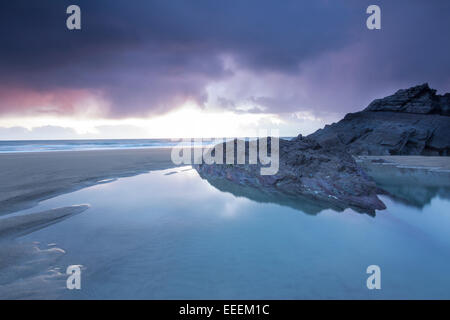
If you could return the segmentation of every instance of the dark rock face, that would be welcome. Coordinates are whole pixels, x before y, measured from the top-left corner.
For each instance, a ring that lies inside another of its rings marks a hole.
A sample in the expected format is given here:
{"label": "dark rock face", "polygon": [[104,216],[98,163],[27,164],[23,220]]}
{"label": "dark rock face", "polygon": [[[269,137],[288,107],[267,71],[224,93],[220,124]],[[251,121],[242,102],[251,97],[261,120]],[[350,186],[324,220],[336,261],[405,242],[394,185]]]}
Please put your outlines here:
{"label": "dark rock face", "polygon": [[[279,140],[279,169],[276,175],[260,175],[260,165],[214,164],[213,165],[201,164],[195,166],[201,177],[208,180],[212,185],[227,185],[220,181],[225,180],[248,189],[239,192],[251,193],[253,198],[269,198],[263,194],[270,194],[270,198],[277,198],[277,193],[280,199],[279,203],[287,203],[286,196],[291,199],[295,197],[317,203],[322,207],[327,207],[340,210],[350,207],[358,211],[373,214],[376,209],[380,210],[385,208],[384,204],[377,198],[377,188],[374,182],[366,176],[356,163],[352,156],[342,148],[334,146],[322,145],[313,140],[300,136],[291,141]],[[246,158],[248,159],[249,144],[246,143]],[[269,151],[271,143],[269,139],[268,147]],[[274,200],[270,202],[279,202]]]}
{"label": "dark rock face", "polygon": [[[314,214],[325,208],[332,208],[336,210],[342,210],[349,207],[361,212],[372,214],[377,210],[385,209],[385,205],[377,197],[377,192],[382,192],[356,163],[351,154],[370,155],[437,155],[450,156],[450,94],[436,95],[436,91],[429,88],[427,84],[397,91],[394,95],[373,101],[364,111],[346,115],[344,119],[317,131],[305,138],[300,136],[290,141],[280,140],[279,149],[279,170],[276,175],[260,175],[260,165],[209,165],[203,164],[195,166],[201,177],[208,180],[216,188],[263,202],[268,201],[290,206]],[[246,159],[248,159],[249,144],[246,143]]]}
{"label": "dark rock face", "polygon": [[382,99],[374,100],[364,111],[360,112],[347,114],[344,119],[317,131],[307,137],[317,140],[320,143],[327,143],[342,144],[350,153],[360,155],[433,155],[450,156],[450,93],[443,95],[436,95],[436,90],[430,89],[427,83],[410,89],[398,90],[395,94]]}
{"label": "dark rock face", "polygon": [[381,99],[374,100],[364,111],[387,111],[408,113],[421,114],[437,114],[450,116],[450,93],[443,95],[436,95],[436,90],[430,89],[427,83],[407,89],[398,90],[395,94]]}

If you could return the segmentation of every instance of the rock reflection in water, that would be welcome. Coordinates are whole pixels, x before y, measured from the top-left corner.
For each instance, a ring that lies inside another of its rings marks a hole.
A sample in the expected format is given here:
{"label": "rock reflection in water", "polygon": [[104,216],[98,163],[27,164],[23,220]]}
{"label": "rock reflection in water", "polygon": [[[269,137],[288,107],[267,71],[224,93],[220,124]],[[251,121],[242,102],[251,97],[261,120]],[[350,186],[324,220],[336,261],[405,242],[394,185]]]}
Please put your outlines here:
{"label": "rock reflection in water", "polygon": [[[423,168],[411,168],[399,167],[392,164],[380,163],[362,163],[364,170],[376,182],[380,189],[380,194],[384,194],[390,197],[394,201],[416,207],[421,208],[430,203],[432,199],[438,196],[444,199],[450,199],[450,171],[422,169]],[[225,179],[215,178],[210,177],[204,174],[199,175],[217,189],[224,192],[228,192],[238,197],[244,197],[257,202],[264,203],[273,203],[292,208],[308,214],[315,215],[326,209],[330,209],[341,212],[347,208],[335,205],[332,201],[328,202],[321,200],[294,195],[290,195],[280,192],[266,191],[248,186],[239,185]],[[375,214],[361,209],[349,206],[352,210],[362,213],[366,213],[375,217]]]}
{"label": "rock reflection in water", "polygon": [[366,172],[373,178],[380,188],[386,191],[387,195],[395,201],[416,207],[421,208],[430,203],[432,199],[438,196],[444,199],[450,199],[450,171],[446,170],[437,170],[421,168],[404,167],[400,167],[392,163],[379,163],[364,161],[361,164]]}
{"label": "rock reflection in water", "polygon": [[[331,209],[335,211],[341,212],[347,209],[330,202],[326,202],[322,200],[318,200],[297,195],[291,195],[279,192],[276,193],[272,191],[266,191],[248,186],[245,186],[234,183],[225,179],[215,179],[208,177],[205,175],[199,175],[211,185],[220,191],[230,193],[237,197],[243,197],[261,203],[272,203],[298,210],[310,215],[318,215],[322,210]],[[354,210],[361,213],[366,213],[372,216],[376,215],[358,208],[351,208]]]}

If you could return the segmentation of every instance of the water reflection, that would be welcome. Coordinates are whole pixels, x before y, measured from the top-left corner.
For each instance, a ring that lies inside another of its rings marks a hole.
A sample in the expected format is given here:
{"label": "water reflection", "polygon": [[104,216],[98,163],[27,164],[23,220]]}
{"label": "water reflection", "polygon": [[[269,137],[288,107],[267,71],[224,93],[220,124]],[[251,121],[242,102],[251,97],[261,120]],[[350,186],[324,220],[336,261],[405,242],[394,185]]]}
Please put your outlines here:
{"label": "water reflection", "polygon": [[331,209],[338,212],[345,211],[341,207],[335,206],[331,203],[326,203],[322,201],[315,201],[314,199],[298,196],[293,196],[281,193],[267,192],[256,188],[243,186],[229,181],[225,179],[216,179],[206,176],[202,176],[210,185],[223,192],[228,192],[237,197],[243,197],[259,203],[270,203],[279,205],[289,207],[310,215],[316,215],[322,211],[327,209]]}
{"label": "water reflection", "polygon": [[444,199],[450,199],[450,171],[440,170],[441,171],[415,168],[399,167],[392,164],[377,164],[364,162],[362,165],[364,169],[386,193],[389,196],[395,201],[401,202],[418,208],[422,208],[431,203],[432,199],[438,196]]}
{"label": "water reflection", "polygon": [[[430,203],[432,199],[438,196],[444,199],[450,199],[450,172],[408,168],[398,168],[394,166],[378,165],[365,166],[365,170],[375,181],[380,189],[380,194],[389,196],[392,200],[416,207],[421,208]],[[287,194],[270,192],[251,187],[247,187],[222,179],[200,174],[203,179],[222,192],[228,192],[238,197],[244,197],[257,202],[264,203],[272,203],[277,204],[295,209],[307,214],[316,215],[322,211],[327,209],[331,209],[338,212],[344,211],[345,209],[332,203],[299,196],[291,196]],[[349,207],[355,211],[375,216],[375,214],[357,208]]]}
{"label": "water reflection", "polygon": [[[196,171],[179,168],[148,173],[81,190],[42,202],[38,207],[22,212],[24,214],[89,202],[91,207],[83,213],[21,237],[9,245],[30,247],[36,241],[42,244],[41,251],[39,268],[32,264],[28,267],[41,273],[28,278],[21,271],[22,258],[0,265],[6,272],[0,272],[0,280],[9,286],[20,284],[22,292],[14,291],[14,296],[26,297],[39,281],[52,270],[65,270],[68,265],[78,264],[86,267],[82,274],[82,290],[55,290],[61,286],[60,282],[46,278],[39,292],[35,291],[33,297],[45,298],[52,297],[67,299],[302,299],[450,298],[450,279],[447,275],[450,264],[450,239],[447,232],[450,227],[449,201],[436,197],[424,208],[411,207],[382,196],[387,208],[374,219],[348,209],[341,213],[319,206],[275,199],[246,190],[235,191],[230,186],[212,185],[200,178]],[[366,267],[372,264],[380,265],[383,274],[381,291],[367,290],[365,283],[367,278]],[[52,244],[65,251],[45,251]]]}

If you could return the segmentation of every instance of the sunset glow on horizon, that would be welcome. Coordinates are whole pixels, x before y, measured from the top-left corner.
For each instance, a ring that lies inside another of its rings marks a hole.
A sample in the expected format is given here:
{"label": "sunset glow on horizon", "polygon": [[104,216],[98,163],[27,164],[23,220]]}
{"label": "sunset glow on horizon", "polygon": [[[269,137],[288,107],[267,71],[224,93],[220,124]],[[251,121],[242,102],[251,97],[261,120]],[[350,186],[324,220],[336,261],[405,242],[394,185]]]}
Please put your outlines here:
{"label": "sunset glow on horizon", "polygon": [[[368,1],[312,1],[304,3],[288,0],[281,3],[275,1],[215,2],[204,0],[190,2],[140,1],[131,6],[120,0],[109,1],[107,6],[101,1],[78,0],[77,4],[85,14],[79,30],[69,30],[65,24],[67,1],[39,1],[39,6],[23,0],[5,3],[0,13],[0,28],[8,31],[3,34],[0,56],[0,140],[29,139],[72,139],[246,136],[259,128],[278,129],[283,136],[307,134],[343,117],[347,113],[363,110],[373,99],[391,94],[399,88],[406,88],[427,82],[440,92],[450,91],[450,79],[447,60],[450,53],[450,44],[439,35],[448,28],[449,20],[445,13],[449,5],[443,2],[435,4],[414,1],[402,2],[383,1],[383,27],[379,30],[367,30],[366,23]],[[418,38],[422,48],[439,48],[439,50],[416,50]]]}

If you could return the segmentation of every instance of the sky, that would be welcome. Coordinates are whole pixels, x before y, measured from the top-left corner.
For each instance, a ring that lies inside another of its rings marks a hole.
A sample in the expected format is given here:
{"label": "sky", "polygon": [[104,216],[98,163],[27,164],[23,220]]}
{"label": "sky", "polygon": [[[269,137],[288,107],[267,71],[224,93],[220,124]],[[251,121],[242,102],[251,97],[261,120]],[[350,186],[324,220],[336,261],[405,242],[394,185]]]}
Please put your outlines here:
{"label": "sky", "polygon": [[[450,0],[421,1],[331,0],[170,0],[57,0],[13,0],[0,3],[0,140],[30,139],[216,137],[255,136],[259,130],[279,129],[282,136],[312,133],[326,124],[340,120],[346,113],[360,111],[374,99],[389,95],[398,90],[427,82],[441,94],[450,91]],[[81,7],[81,30],[68,30],[66,26],[66,8],[73,3]],[[369,30],[366,26],[366,7],[376,3],[381,9],[381,30]]]}

